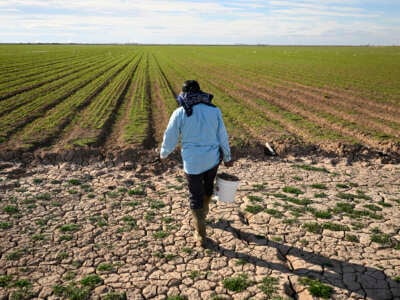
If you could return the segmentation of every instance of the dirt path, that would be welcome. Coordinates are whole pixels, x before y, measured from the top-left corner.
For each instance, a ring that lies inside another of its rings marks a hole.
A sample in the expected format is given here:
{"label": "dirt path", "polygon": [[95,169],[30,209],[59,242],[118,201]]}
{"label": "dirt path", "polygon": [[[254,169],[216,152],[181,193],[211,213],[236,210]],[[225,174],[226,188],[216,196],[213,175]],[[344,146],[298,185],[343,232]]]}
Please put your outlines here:
{"label": "dirt path", "polygon": [[[400,227],[398,223],[400,202],[400,165],[359,162],[347,166],[346,161],[314,157],[290,158],[284,159],[267,159],[259,161],[240,159],[230,171],[240,176],[241,180],[235,204],[212,202],[207,231],[212,241],[206,250],[196,247],[193,239],[184,176],[180,164],[170,161],[170,167],[163,170],[156,164],[144,166],[128,163],[116,166],[107,166],[104,162],[85,166],[69,164],[33,166],[29,168],[10,163],[0,163],[0,299],[12,294],[54,299],[69,293],[90,293],[93,299],[125,293],[129,299],[165,299],[169,296],[185,296],[189,299],[210,299],[217,295],[223,299],[264,299],[268,296],[280,296],[284,299],[311,299],[308,284],[333,288],[330,299],[398,299],[400,295]],[[229,291],[227,278],[244,283],[242,292]]]}

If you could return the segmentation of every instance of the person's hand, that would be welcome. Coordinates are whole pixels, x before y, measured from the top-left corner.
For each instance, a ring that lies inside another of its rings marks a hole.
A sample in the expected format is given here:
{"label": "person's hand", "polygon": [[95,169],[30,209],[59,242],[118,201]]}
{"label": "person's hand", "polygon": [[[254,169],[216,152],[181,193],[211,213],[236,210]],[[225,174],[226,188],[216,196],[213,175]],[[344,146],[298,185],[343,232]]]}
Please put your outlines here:
{"label": "person's hand", "polygon": [[231,160],[227,162],[224,162],[224,166],[228,168],[232,167],[233,165],[233,161]]}

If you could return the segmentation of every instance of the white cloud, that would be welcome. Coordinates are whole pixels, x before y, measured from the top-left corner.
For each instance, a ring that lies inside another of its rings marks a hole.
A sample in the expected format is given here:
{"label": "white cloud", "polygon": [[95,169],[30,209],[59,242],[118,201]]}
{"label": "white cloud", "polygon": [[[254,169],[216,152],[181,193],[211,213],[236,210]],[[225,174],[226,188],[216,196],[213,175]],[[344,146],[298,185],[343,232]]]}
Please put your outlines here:
{"label": "white cloud", "polygon": [[342,1],[327,0],[279,1],[248,1],[240,0],[227,3],[206,1],[154,0],[141,0],[135,1],[113,0],[62,1],[58,0],[47,1],[41,0],[1,0],[0,5],[0,42],[26,41],[61,42],[71,41],[80,42],[119,42],[136,41],[145,43],[259,43],[278,44],[282,43],[297,44],[344,44],[359,43],[393,44],[395,34],[400,37],[399,20],[393,19],[385,23],[382,18],[383,12],[377,11],[371,12],[360,6],[361,1],[353,0],[346,1],[346,6],[341,5]]}

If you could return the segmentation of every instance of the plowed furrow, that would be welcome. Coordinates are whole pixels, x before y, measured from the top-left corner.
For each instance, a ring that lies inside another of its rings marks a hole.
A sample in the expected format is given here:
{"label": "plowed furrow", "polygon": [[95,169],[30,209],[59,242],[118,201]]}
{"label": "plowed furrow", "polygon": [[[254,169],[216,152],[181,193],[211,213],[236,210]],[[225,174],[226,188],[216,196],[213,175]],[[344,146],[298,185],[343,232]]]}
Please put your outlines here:
{"label": "plowed furrow", "polygon": [[[400,114],[400,107],[392,105],[388,103],[383,103],[376,101],[353,95],[348,92],[336,89],[326,87],[322,88],[314,87],[276,77],[268,76],[265,74],[261,74],[243,69],[241,69],[236,72],[231,72],[232,75],[236,73],[245,75],[241,78],[247,78],[249,77],[258,79],[253,82],[261,83],[264,81],[268,84],[277,84],[281,87],[285,88],[289,87],[298,88],[299,91],[307,92],[313,95],[323,95],[325,100],[327,99],[337,101],[338,105],[343,105],[346,107],[350,107],[361,112],[371,114],[371,116],[375,116],[384,120],[395,122],[399,122],[399,119],[395,117]],[[213,71],[217,71],[215,67]]]}
{"label": "plowed furrow", "polygon": [[[270,95],[273,93],[265,93],[250,89],[246,86],[240,84],[240,88],[248,95],[254,95],[254,97],[260,97],[265,100],[286,110],[304,117],[311,121],[323,129],[330,129],[339,133],[343,136],[350,136],[366,145],[377,148],[382,148],[381,142],[375,138],[371,137],[370,133],[356,129],[352,129],[330,121],[319,116],[319,110],[317,104],[314,105],[305,99],[293,98],[280,94]],[[312,141],[316,137],[311,137]]]}
{"label": "plowed furrow", "polygon": [[[124,147],[126,144],[123,140],[123,128],[128,124],[129,120],[129,113],[133,104],[133,100],[137,87],[137,80],[135,80],[138,66],[137,66],[131,80],[129,89],[124,98],[122,102],[121,107],[118,112],[118,118],[110,134],[106,139],[104,147],[108,150],[116,150]],[[138,64],[139,66],[140,62],[139,60]]]}
{"label": "plowed furrow", "polygon": [[[127,82],[123,87],[122,91],[117,100],[116,103],[109,116],[102,127],[96,141],[95,146],[103,146],[112,135],[112,128],[120,128],[116,123],[117,114],[121,107],[121,106],[127,97],[128,91],[131,93],[133,92],[130,88],[132,85],[132,81],[135,73],[140,62],[142,58],[140,57],[133,67],[131,73]],[[122,133],[119,131],[115,133],[117,134]]]}
{"label": "plowed furrow", "polygon": [[144,74],[145,78],[145,99],[148,99],[149,102],[147,106],[148,106],[148,118],[147,123],[148,121],[146,136],[146,138],[143,144],[145,147],[149,149],[155,147],[156,143],[156,139],[155,134],[156,132],[154,124],[154,106],[153,108],[154,102],[153,97],[151,89],[151,85],[149,69],[149,54],[147,53],[145,62],[146,62],[145,66],[145,70]]}
{"label": "plowed furrow", "polygon": [[[165,78],[160,69],[158,64],[155,60],[154,56],[151,56],[150,64],[152,65],[151,71],[149,78],[151,85],[152,105],[153,118],[154,130],[155,139],[158,143],[162,141],[164,131],[168,123],[169,115],[168,117],[167,101],[161,91],[162,86],[165,84]],[[171,91],[171,97],[173,97],[173,93]]]}
{"label": "plowed furrow", "polygon": [[103,145],[105,149],[109,150],[114,150],[122,148],[125,146],[122,133],[124,128],[129,121],[129,112],[132,106],[133,102],[134,95],[136,91],[137,80],[135,80],[137,77],[137,71],[144,58],[140,57],[137,62],[134,68],[131,76],[126,86],[126,91],[120,96],[121,102],[118,108],[114,111],[115,119],[110,129],[110,133],[105,137]]}
{"label": "plowed furrow", "polygon": [[[366,136],[370,135],[370,133],[374,133],[378,135],[383,135],[395,137],[400,137],[400,132],[392,127],[387,126],[372,119],[367,116],[356,114],[352,114],[351,111],[342,110],[337,106],[330,105],[331,103],[323,100],[314,95],[308,94],[304,94],[302,91],[286,89],[284,87],[271,89],[266,88],[265,86],[258,83],[249,82],[245,79],[242,79],[240,86],[248,92],[253,91],[257,91],[256,95],[266,99],[270,96],[276,99],[286,99],[288,103],[295,103],[293,102],[301,103],[305,107],[310,107],[308,108],[321,116],[325,113],[326,118],[335,118],[339,120],[344,120],[348,125],[360,127],[360,131],[364,131]],[[239,81],[235,80],[231,80],[224,76],[221,75],[220,80],[224,79],[233,84],[239,84]],[[335,129],[339,128],[336,124]]]}
{"label": "plowed furrow", "polygon": [[[237,84],[244,93],[241,95],[252,95],[255,97],[259,97],[285,110],[304,117],[312,122],[323,130],[329,129],[337,132],[344,136],[350,136],[369,146],[381,148],[380,142],[373,138],[368,133],[355,129],[348,128],[336,123],[331,122],[318,116],[319,112],[318,107],[310,103],[306,99],[302,101],[298,98],[289,97],[282,94],[277,94],[261,92],[256,90],[250,89],[246,86]],[[317,138],[314,136],[306,136],[302,134],[303,137],[312,141]],[[293,132],[293,129],[288,129]]]}
{"label": "plowed furrow", "polygon": [[[340,109],[345,109],[348,111],[355,111],[371,118],[382,119],[380,120],[391,122],[400,123],[399,119],[397,116],[400,112],[400,108],[387,104],[381,103],[371,100],[359,98],[336,90],[325,88],[316,88],[289,81],[281,80],[279,82],[271,81],[275,86],[286,89],[290,88],[295,91],[309,97],[313,97],[318,99],[322,102],[328,102]],[[263,81],[257,82],[260,87],[260,85]]]}

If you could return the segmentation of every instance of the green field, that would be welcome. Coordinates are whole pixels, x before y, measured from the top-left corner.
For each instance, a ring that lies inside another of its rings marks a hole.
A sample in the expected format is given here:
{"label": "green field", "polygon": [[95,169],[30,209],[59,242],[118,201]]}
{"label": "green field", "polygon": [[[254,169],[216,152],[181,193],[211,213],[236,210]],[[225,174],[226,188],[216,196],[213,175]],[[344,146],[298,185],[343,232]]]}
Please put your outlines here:
{"label": "green field", "polygon": [[221,108],[233,145],[241,147],[249,141],[253,144],[269,142],[277,146],[284,144],[312,145],[338,153],[346,146],[357,146],[388,153],[398,153],[400,144],[400,47],[318,47],[242,46],[144,46],[100,45],[0,45],[0,153],[16,152],[21,153],[38,150],[59,151],[72,149],[93,148],[111,151],[117,149],[155,147],[159,144],[170,114],[176,107],[175,99],[184,80],[197,78],[203,90],[214,94],[215,104]]}

